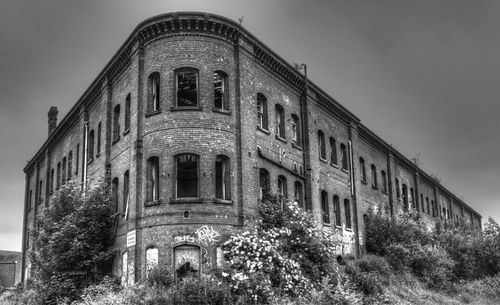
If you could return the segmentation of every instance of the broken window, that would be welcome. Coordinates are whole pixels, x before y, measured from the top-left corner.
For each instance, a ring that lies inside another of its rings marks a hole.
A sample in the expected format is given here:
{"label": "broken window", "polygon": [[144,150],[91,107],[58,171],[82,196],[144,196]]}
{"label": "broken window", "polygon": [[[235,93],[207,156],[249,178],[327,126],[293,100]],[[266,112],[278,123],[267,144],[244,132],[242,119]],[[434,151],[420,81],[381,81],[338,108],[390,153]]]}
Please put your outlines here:
{"label": "broken window", "polygon": [[258,120],[258,125],[261,129],[268,130],[268,116],[267,103],[267,99],[263,94],[259,93],[257,95],[257,100]]}
{"label": "broken window", "polygon": [[197,70],[189,68],[185,68],[177,71],[176,73],[177,95],[176,93],[178,107],[194,107],[198,106],[198,74]]}
{"label": "broken window", "polygon": [[177,182],[176,186],[177,194],[176,198],[193,197],[198,197],[198,174],[199,156],[192,154],[182,154],[176,156],[176,178]]}
{"label": "broken window", "polygon": [[215,73],[214,71],[214,106],[216,109],[225,110],[229,110],[229,99],[227,89],[227,76],[224,72],[220,71],[216,71]]}
{"label": "broken window", "polygon": [[295,181],[294,186],[294,200],[297,202],[299,207],[302,208],[303,208],[303,196],[302,183],[298,181]]}
{"label": "broken window", "polygon": [[223,155],[216,156],[215,168],[216,184],[216,198],[230,200],[231,198],[230,175],[231,175],[230,168],[230,161],[228,157]]}
{"label": "broken window", "polygon": [[147,198],[147,202],[156,201],[159,199],[159,158],[154,156],[147,159],[147,166],[146,187],[147,191],[146,194]]}
{"label": "broken window", "polygon": [[259,174],[259,179],[260,191],[259,198],[262,200],[265,194],[266,195],[270,190],[270,177],[269,172],[265,169],[261,168]]}

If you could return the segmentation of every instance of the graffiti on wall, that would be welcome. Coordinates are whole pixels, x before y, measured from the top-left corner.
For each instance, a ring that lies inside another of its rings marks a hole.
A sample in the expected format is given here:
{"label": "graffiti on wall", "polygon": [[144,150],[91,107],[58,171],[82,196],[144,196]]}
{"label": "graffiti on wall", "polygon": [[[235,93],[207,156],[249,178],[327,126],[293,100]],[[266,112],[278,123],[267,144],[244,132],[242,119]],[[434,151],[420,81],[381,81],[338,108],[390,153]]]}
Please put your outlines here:
{"label": "graffiti on wall", "polygon": [[186,243],[199,244],[207,245],[212,244],[220,241],[221,234],[211,226],[205,225],[196,230],[194,233],[186,235],[175,236],[173,241],[170,245]]}

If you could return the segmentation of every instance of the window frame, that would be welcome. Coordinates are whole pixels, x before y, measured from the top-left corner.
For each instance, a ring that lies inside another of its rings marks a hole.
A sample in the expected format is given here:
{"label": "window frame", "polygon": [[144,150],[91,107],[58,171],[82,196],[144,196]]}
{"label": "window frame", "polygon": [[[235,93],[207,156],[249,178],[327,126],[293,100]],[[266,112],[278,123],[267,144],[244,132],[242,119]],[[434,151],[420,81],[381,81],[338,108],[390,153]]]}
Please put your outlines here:
{"label": "window frame", "polygon": [[269,133],[268,111],[268,104],[267,97],[263,94],[259,92],[257,94],[257,126],[259,130],[266,132],[264,133]]}
{"label": "window frame", "polygon": [[347,148],[345,144],[343,143],[341,143],[340,146],[342,162],[342,170],[346,172],[350,171],[349,170],[349,164],[348,166],[349,161],[347,152]]}
{"label": "window frame", "polygon": [[[214,74],[213,85],[213,90],[214,110],[220,112],[226,112],[224,113],[230,112],[229,96],[228,83],[228,74],[221,70],[215,70],[213,76]],[[220,81],[221,85],[219,90],[221,91],[220,98],[220,105],[218,105],[218,88],[215,86],[218,81],[217,76],[219,76]]]}
{"label": "window frame", "polygon": [[340,199],[339,196],[335,195],[333,197],[333,205],[335,217],[335,225],[339,227],[341,227],[342,226],[341,213]]}
{"label": "window frame", "polygon": [[303,208],[304,205],[303,200],[303,194],[302,183],[299,181],[295,181],[294,184],[294,199],[297,203],[300,208]]}
{"label": "window frame", "polygon": [[275,107],[275,121],[276,129],[275,127],[276,135],[279,139],[285,140],[286,138],[286,133],[285,116],[285,112],[284,108],[280,104],[276,104]]}
{"label": "window frame", "polygon": [[269,171],[264,168],[260,168],[259,171],[259,200],[263,200],[266,195],[270,193],[270,175]]}
{"label": "window frame", "polygon": [[[177,110],[194,109],[200,109],[200,101],[199,70],[192,67],[181,67],[183,68],[176,69],[174,74],[175,90],[174,98],[175,104],[174,108]],[[194,89],[187,89],[189,90],[183,89],[181,92],[179,89],[179,79],[180,75],[188,72],[194,74],[196,79],[195,78],[195,83],[196,87],[194,91],[196,95],[196,100],[194,105],[179,105],[179,94],[184,91],[188,92]]]}
{"label": "window frame", "polygon": [[125,99],[124,127],[123,135],[125,135],[130,131],[131,115],[131,93],[128,93]]}
{"label": "window frame", "polygon": [[344,208],[346,224],[346,229],[348,230],[352,230],[352,216],[351,211],[350,202],[347,198],[345,199],[344,200]]}
{"label": "window frame", "polygon": [[146,203],[151,203],[159,201],[160,195],[160,185],[159,181],[160,171],[160,161],[159,163],[160,158],[157,156],[151,156],[147,159],[146,168]]}
{"label": "window frame", "polygon": [[328,194],[325,190],[321,190],[320,195],[321,202],[322,222],[324,224],[330,225],[331,224],[330,219],[329,207],[328,198]]}
{"label": "window frame", "polygon": [[[181,154],[177,154],[174,156],[175,176],[175,181],[174,186],[175,188],[174,193],[174,198],[177,199],[189,199],[200,198],[200,163],[201,159],[199,155],[194,153],[179,153]],[[179,166],[178,161],[181,156],[195,156],[197,160],[196,161],[196,195],[194,196],[179,196]]]}
{"label": "window frame", "polygon": [[324,162],[328,161],[326,159],[326,150],[325,135],[323,131],[322,130],[318,130],[317,134],[318,142],[318,151],[320,160],[324,161]]}
{"label": "window frame", "polygon": [[113,134],[113,141],[112,139],[113,144],[120,140],[120,132],[121,128],[120,124],[121,108],[120,104],[117,104],[113,109]]}
{"label": "window frame", "polygon": [[159,71],[154,71],[149,74],[148,78],[147,107],[147,111],[146,115],[161,112],[161,79]]}
{"label": "window frame", "polygon": [[366,164],[364,158],[360,157],[359,160],[360,166],[361,182],[365,184],[367,183],[366,170]]}
{"label": "window frame", "polygon": [[376,166],[373,164],[371,164],[371,168],[372,182],[372,188],[374,189],[378,189],[377,173]]}
{"label": "window frame", "polygon": [[301,143],[302,139],[301,136],[301,128],[300,121],[299,117],[295,114],[291,114],[291,124],[292,136],[291,141],[292,139],[292,145],[295,145],[296,148],[301,148]]}
{"label": "window frame", "polygon": [[[215,198],[221,200],[225,200],[230,201],[232,197],[231,182],[231,170],[230,159],[227,155],[220,154],[216,156],[215,163]],[[219,172],[217,163],[221,163],[220,175],[217,173]],[[218,185],[220,185],[220,195],[219,190]]]}

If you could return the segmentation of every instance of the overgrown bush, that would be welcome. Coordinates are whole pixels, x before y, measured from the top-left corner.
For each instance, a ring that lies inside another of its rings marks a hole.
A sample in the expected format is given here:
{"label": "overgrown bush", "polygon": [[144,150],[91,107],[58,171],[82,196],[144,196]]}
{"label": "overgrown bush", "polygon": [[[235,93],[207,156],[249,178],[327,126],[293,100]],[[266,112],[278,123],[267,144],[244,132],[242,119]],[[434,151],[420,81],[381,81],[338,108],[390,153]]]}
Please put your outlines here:
{"label": "overgrown bush", "polygon": [[174,283],[175,282],[171,272],[170,268],[164,264],[163,264],[156,266],[149,269],[147,273],[146,282],[147,282],[149,286],[157,286],[163,288],[167,288],[171,287]]}
{"label": "overgrown bush", "polygon": [[385,259],[382,257],[374,255],[368,255],[348,263],[345,269],[351,280],[361,292],[368,296],[373,296],[383,294],[383,286],[390,284],[391,268]]}

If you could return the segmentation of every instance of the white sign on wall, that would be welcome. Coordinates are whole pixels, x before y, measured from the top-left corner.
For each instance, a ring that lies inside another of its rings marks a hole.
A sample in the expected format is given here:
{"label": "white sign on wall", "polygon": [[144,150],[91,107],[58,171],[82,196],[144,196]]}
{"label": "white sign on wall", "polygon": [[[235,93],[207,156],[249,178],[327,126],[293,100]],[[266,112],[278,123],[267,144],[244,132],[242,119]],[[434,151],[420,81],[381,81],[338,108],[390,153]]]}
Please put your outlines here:
{"label": "white sign on wall", "polygon": [[136,244],[136,230],[132,230],[132,231],[127,232],[127,247],[135,246]]}

